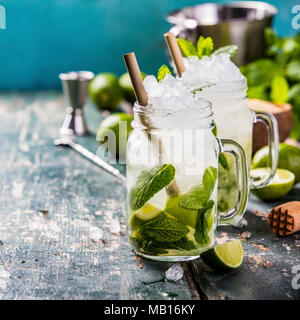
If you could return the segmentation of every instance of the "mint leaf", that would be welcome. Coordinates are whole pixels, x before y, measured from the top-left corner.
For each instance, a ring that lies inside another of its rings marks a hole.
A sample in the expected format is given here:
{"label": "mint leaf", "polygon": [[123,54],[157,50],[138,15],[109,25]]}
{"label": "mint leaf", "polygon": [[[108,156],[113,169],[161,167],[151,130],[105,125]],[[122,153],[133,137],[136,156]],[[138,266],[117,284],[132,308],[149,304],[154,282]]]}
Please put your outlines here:
{"label": "mint leaf", "polygon": [[230,57],[233,57],[236,53],[238,49],[238,46],[236,45],[227,45],[229,46],[225,46],[221,47],[214,52],[213,54],[217,55],[220,54],[225,53],[230,55]]}
{"label": "mint leaf", "polygon": [[271,88],[270,97],[273,102],[278,103],[284,103],[288,101],[289,86],[286,80],[283,76],[282,76],[279,75],[274,77],[271,83]]}
{"label": "mint leaf", "polygon": [[217,177],[217,169],[210,166],[205,170],[204,175],[202,180],[202,184],[191,188],[187,193],[183,195],[179,202],[179,206],[184,207],[182,208],[197,210],[201,208],[206,207],[208,201],[211,196],[212,192],[213,192]]}
{"label": "mint leaf", "polygon": [[182,38],[178,38],[177,41],[178,44],[183,53],[186,57],[191,56],[198,56],[197,50],[193,44],[193,43],[187,40]]}
{"label": "mint leaf", "polygon": [[209,200],[206,207],[198,210],[198,214],[196,226],[196,230],[194,235],[195,239],[198,243],[203,245],[204,244],[208,243],[210,239],[208,233],[208,225],[207,220],[209,217],[213,209],[214,204],[214,200]]}
{"label": "mint leaf", "polygon": [[293,85],[290,89],[288,95],[288,100],[290,101],[295,99],[297,99],[295,100],[300,99],[300,83]]}
{"label": "mint leaf", "polygon": [[297,60],[293,60],[290,62],[288,64],[286,68],[286,74],[288,78],[294,81],[300,81],[300,63],[299,59]]}
{"label": "mint leaf", "polygon": [[158,165],[149,170],[145,170],[141,172],[137,179],[136,185],[132,189],[129,194],[129,200],[130,206],[132,210],[137,210],[141,208],[144,204],[158,192],[170,183],[174,179],[175,173],[175,169],[173,165],[169,164],[163,165]]}
{"label": "mint leaf", "polygon": [[225,154],[221,153],[219,154],[219,158],[218,160],[221,165],[225,170],[229,170],[229,165],[226,157]]}
{"label": "mint leaf", "polygon": [[160,216],[144,224],[140,228],[140,232],[144,235],[157,241],[166,242],[172,242],[177,241],[184,237],[189,231],[189,228],[185,225],[174,219],[164,216]]}
{"label": "mint leaf", "polygon": [[187,209],[191,209],[196,210],[206,205],[207,199],[207,195],[204,188],[202,184],[201,185],[191,188],[187,193],[183,195],[179,202],[179,206]]}
{"label": "mint leaf", "polygon": [[204,56],[210,56],[213,50],[213,41],[211,37],[204,38],[203,36],[200,36],[197,42],[197,50],[199,59],[200,59]]}
{"label": "mint leaf", "polygon": [[269,59],[260,59],[240,68],[240,71],[246,76],[249,87],[256,86],[269,86],[276,75],[284,75],[284,70],[281,65],[276,62]]}
{"label": "mint leaf", "polygon": [[267,92],[267,88],[265,86],[261,85],[259,86],[253,86],[248,88],[247,93],[248,98],[253,99],[269,100],[269,97]]}
{"label": "mint leaf", "polygon": [[207,202],[211,196],[212,192],[213,192],[217,177],[217,173],[218,173],[217,169],[211,166],[205,170],[202,182],[204,188],[206,193],[207,198]]}
{"label": "mint leaf", "polygon": [[216,138],[217,136],[217,127],[215,124],[212,130],[212,132]]}
{"label": "mint leaf", "polygon": [[151,245],[151,247],[156,248],[171,250],[172,249],[183,251],[188,251],[196,249],[196,247],[193,241],[189,240],[185,235],[184,237],[177,241],[173,242],[163,242],[153,241]]}
{"label": "mint leaf", "polygon": [[158,71],[157,76],[157,80],[160,81],[165,78],[165,77],[167,74],[171,74],[171,72],[167,66],[166,65],[162,65]]}

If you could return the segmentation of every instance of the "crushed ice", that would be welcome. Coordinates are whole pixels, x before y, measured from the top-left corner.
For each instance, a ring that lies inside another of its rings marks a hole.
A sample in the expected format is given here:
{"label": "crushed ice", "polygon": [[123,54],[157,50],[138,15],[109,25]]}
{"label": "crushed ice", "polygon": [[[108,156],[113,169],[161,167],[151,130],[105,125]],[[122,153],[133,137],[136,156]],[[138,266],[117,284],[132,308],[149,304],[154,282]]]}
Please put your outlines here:
{"label": "crushed ice", "polygon": [[210,84],[224,82],[232,82],[241,80],[245,79],[241,73],[238,67],[230,60],[230,56],[225,53],[216,55],[206,56],[199,60],[196,56],[191,56],[184,59],[185,71],[181,77],[183,82],[190,88],[195,88],[200,86]]}
{"label": "crushed ice", "polygon": [[113,233],[119,233],[121,230],[120,224],[119,220],[115,219],[112,219],[111,221],[110,228],[110,232]]}
{"label": "crushed ice", "polygon": [[174,282],[178,281],[183,278],[184,271],[182,267],[178,262],[177,264],[174,264],[166,271],[165,276],[166,280],[170,281],[174,281]]}
{"label": "crushed ice", "polygon": [[93,226],[89,228],[89,237],[91,240],[96,242],[102,239],[103,237],[103,231],[99,228],[95,226]]}

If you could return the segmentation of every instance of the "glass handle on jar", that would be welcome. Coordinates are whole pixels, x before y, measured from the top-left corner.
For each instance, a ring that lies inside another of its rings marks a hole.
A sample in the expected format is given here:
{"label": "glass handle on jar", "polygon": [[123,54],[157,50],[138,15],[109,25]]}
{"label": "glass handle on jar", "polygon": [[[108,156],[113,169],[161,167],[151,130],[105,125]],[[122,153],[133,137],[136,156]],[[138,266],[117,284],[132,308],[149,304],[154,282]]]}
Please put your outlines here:
{"label": "glass handle on jar", "polygon": [[250,173],[251,183],[250,188],[253,189],[264,187],[270,183],[274,176],[277,168],[278,161],[279,139],[278,124],[276,118],[272,114],[263,112],[254,112],[254,123],[258,122],[262,122],[266,126],[268,134],[268,151],[269,156],[268,161],[269,174],[267,176],[259,177],[255,177],[251,176],[251,170]]}
{"label": "glass handle on jar", "polygon": [[236,164],[236,171],[238,195],[238,200],[235,207],[229,211],[222,213],[219,217],[218,225],[230,225],[235,223],[239,221],[242,217],[246,209],[248,200],[249,186],[248,172],[247,165],[246,156],[244,151],[242,147],[236,142],[232,140],[225,139],[221,139],[220,142],[221,152],[233,154]]}

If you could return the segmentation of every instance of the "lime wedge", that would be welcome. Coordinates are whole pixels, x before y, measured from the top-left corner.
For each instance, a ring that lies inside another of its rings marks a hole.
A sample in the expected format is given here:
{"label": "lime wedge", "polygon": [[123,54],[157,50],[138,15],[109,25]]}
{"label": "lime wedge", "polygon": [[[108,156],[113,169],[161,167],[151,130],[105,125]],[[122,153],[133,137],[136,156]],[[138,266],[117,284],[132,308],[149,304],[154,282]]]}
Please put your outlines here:
{"label": "lime wedge", "polygon": [[149,203],[146,203],[142,208],[134,212],[133,213],[132,217],[130,219],[130,225],[132,229],[136,229],[137,228],[148,221],[149,221],[161,214],[163,215],[164,214],[162,210],[155,207]]}
{"label": "lime wedge", "polygon": [[142,208],[136,211],[135,210],[135,215],[140,219],[144,221],[147,221],[152,219],[156,217],[162,210],[155,207],[149,203],[146,203]]}
{"label": "lime wedge", "polygon": [[[252,193],[262,200],[265,201],[273,201],[281,198],[285,196],[293,187],[295,180],[295,176],[293,172],[283,169],[277,169],[274,177],[270,184],[262,188],[252,190]],[[268,168],[259,168],[251,170],[251,176],[264,176],[268,172]]]}
{"label": "lime wedge", "polygon": [[179,206],[179,202],[182,197],[182,195],[178,195],[180,196],[169,197],[166,203],[165,211],[177,219],[181,222],[188,225],[193,228],[195,228],[197,220],[197,216],[198,216],[197,210],[192,210],[183,208]]}
{"label": "lime wedge", "polygon": [[241,266],[243,262],[243,249],[241,240],[233,240],[220,245],[218,245],[211,249],[201,254],[202,259],[208,266],[214,270],[235,269]]}

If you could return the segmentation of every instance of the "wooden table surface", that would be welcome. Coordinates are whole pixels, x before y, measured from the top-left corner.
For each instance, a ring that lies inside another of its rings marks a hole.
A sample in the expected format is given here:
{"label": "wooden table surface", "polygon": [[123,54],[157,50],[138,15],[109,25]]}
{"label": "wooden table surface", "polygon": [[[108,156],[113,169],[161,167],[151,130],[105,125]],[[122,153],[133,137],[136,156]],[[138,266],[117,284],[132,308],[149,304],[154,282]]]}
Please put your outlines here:
{"label": "wooden table surface", "polygon": [[[300,291],[292,288],[292,267],[300,264],[300,233],[281,239],[272,234],[266,222],[266,213],[277,203],[265,204],[253,198],[250,202],[246,216],[248,223],[247,229],[239,230],[232,227],[220,228],[218,242],[243,237],[242,232],[249,231],[252,235],[244,243],[245,256],[243,266],[238,270],[227,273],[212,272],[200,259],[183,265],[185,272],[184,278],[176,283],[161,281],[170,264],[150,261],[137,257],[128,244],[125,231],[125,200],[126,192],[123,186],[113,177],[70,149],[53,147],[53,140],[57,135],[65,113],[61,94],[57,92],[37,92],[33,93],[1,92],[0,97],[0,226],[0,299],[171,299],[168,293],[175,294],[177,299],[300,299]],[[96,152],[95,132],[102,116],[93,106],[88,105],[86,109],[86,118],[92,134],[78,140],[92,152]],[[102,229],[104,233],[103,241],[93,242],[88,235],[89,227],[96,226]],[[113,234],[109,232],[112,217],[121,221],[121,234]],[[294,188],[288,199],[300,199],[299,186]]]}

